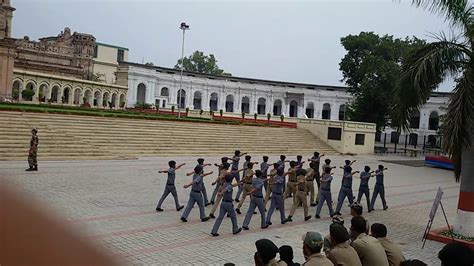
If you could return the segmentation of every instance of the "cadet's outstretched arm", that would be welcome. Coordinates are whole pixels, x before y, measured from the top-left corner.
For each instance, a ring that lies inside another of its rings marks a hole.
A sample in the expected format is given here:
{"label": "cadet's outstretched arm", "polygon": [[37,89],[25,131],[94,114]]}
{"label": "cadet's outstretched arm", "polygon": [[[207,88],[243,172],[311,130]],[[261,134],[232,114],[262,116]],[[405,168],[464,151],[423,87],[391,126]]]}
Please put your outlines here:
{"label": "cadet's outstretched arm", "polygon": [[214,174],[213,173],[212,170],[211,172],[205,173],[200,176],[204,177],[210,175]]}
{"label": "cadet's outstretched arm", "polygon": [[181,168],[183,166],[187,164],[183,163],[181,164],[175,168],[176,170]]}

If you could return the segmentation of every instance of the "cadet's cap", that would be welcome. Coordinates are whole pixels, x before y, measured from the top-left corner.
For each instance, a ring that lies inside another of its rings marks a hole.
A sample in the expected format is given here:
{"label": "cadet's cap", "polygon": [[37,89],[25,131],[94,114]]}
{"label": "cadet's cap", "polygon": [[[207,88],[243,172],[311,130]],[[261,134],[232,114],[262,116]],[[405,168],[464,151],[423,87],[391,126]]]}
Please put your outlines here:
{"label": "cadet's cap", "polygon": [[306,234],[302,236],[302,239],[306,245],[307,244],[310,248],[313,248],[322,247],[324,242],[323,238],[321,234],[317,232],[307,232]]}
{"label": "cadet's cap", "polygon": [[268,239],[260,239],[255,242],[256,247],[259,254],[264,261],[268,261],[274,258],[279,251],[278,247],[270,240]]}
{"label": "cadet's cap", "polygon": [[332,221],[333,223],[337,223],[342,225],[343,223],[344,225],[344,220],[342,216],[336,215],[334,217],[333,215]]}

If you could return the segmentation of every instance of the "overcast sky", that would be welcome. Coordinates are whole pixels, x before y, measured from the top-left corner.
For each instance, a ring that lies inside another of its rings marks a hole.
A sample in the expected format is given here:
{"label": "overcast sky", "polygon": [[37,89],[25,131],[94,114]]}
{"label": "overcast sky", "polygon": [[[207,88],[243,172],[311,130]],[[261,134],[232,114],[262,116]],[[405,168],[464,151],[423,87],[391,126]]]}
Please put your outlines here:
{"label": "overcast sky", "polygon": [[[345,85],[339,81],[342,77],[338,64],[346,52],[340,44],[340,38],[349,34],[357,34],[363,31],[372,31],[381,35],[388,34],[397,37],[416,36],[421,38],[430,39],[431,34],[449,30],[443,19],[420,8],[413,8],[408,0],[394,1],[389,0],[359,1],[354,0],[338,1],[332,0],[320,1],[207,1],[109,0],[12,0],[12,5],[17,8],[14,16],[13,36],[19,38],[27,35],[34,39],[46,36],[55,36],[67,26],[73,31],[93,34],[99,42],[130,48],[129,62],[153,62],[156,66],[173,67],[181,54],[181,33],[178,25],[183,21],[190,25],[191,30],[186,32],[185,55],[190,55],[195,49],[214,54],[220,67],[236,76],[327,85]],[[442,84],[440,91],[451,91],[452,82]]]}

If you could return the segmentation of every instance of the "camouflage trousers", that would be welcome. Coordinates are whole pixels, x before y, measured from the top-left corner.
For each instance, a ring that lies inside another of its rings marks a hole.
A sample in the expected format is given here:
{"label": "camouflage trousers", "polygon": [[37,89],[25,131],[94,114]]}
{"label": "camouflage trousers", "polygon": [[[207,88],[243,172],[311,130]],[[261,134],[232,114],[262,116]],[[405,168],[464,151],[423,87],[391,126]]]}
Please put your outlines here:
{"label": "camouflage trousers", "polygon": [[28,156],[28,160],[29,168],[36,168],[37,166],[37,152],[35,151],[31,151]]}

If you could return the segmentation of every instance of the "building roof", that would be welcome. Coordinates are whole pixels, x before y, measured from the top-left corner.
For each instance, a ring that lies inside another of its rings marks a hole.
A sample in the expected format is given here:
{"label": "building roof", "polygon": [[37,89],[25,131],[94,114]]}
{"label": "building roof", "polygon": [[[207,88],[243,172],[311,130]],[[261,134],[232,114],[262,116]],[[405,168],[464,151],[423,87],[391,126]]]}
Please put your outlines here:
{"label": "building roof", "polygon": [[129,48],[122,47],[109,44],[102,43],[98,42],[95,43],[100,46],[104,46],[114,48],[123,50],[127,50],[128,52]]}

